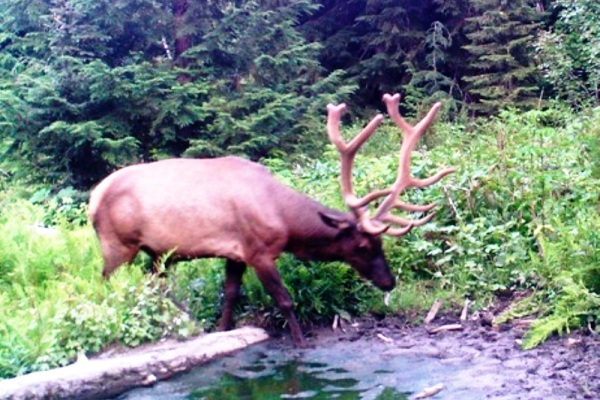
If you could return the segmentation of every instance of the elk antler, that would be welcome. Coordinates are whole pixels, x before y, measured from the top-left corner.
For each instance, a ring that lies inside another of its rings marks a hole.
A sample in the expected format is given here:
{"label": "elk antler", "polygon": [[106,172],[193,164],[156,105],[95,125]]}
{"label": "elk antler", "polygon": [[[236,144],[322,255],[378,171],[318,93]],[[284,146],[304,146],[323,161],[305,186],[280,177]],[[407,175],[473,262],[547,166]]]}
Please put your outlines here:
{"label": "elk antler", "polygon": [[[391,188],[387,189],[374,191],[361,198],[355,195],[352,188],[351,176],[353,163],[356,152],[374,132],[384,118],[380,114],[373,118],[360,134],[346,145],[339,131],[339,123],[341,114],[345,108],[345,103],[338,106],[328,105],[328,119],[327,128],[330,140],[334,143],[340,152],[341,164],[341,184],[344,201],[357,217],[362,230],[373,235],[385,233],[392,236],[400,236],[409,232],[413,227],[422,225],[430,221],[434,217],[433,213],[419,219],[411,220],[390,214],[393,209],[424,212],[430,211],[435,205],[434,203],[427,205],[416,205],[404,203],[399,200],[400,194],[409,187],[417,187],[422,188],[435,183],[445,176],[455,171],[455,168],[446,168],[426,179],[418,179],[410,176],[410,167],[411,155],[416,143],[433,121],[442,104],[437,102],[422,120],[414,126],[407,123],[399,113],[398,106],[400,97],[398,93],[393,96],[386,94],[383,98],[389,115],[404,134],[400,150],[400,160],[397,177]],[[365,206],[374,200],[386,196],[377,209],[375,215],[371,218]],[[390,225],[400,225],[402,228],[390,228]]]}
{"label": "elk antler", "polygon": [[354,158],[358,150],[364,143],[375,131],[383,119],[383,115],[379,114],[372,119],[369,123],[350,143],[346,143],[342,137],[339,130],[339,124],[342,112],[346,109],[346,104],[341,104],[337,106],[330,104],[327,106],[328,114],[327,131],[331,142],[337,147],[340,154],[341,168],[341,176],[340,174],[342,194],[344,201],[356,216],[362,229],[366,232],[376,235],[382,233],[390,227],[373,221],[369,217],[369,211],[364,206],[374,199],[385,194],[372,193],[360,199],[353,193],[351,175]]}

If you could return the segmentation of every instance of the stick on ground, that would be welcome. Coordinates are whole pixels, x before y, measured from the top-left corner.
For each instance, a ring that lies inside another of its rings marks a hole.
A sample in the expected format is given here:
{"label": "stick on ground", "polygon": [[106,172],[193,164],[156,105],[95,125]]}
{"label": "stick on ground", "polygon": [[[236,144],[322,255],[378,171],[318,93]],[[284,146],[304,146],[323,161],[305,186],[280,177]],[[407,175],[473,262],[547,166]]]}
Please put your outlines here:
{"label": "stick on ground", "polygon": [[429,324],[436,316],[442,304],[441,300],[437,299],[436,299],[424,320],[424,324]]}

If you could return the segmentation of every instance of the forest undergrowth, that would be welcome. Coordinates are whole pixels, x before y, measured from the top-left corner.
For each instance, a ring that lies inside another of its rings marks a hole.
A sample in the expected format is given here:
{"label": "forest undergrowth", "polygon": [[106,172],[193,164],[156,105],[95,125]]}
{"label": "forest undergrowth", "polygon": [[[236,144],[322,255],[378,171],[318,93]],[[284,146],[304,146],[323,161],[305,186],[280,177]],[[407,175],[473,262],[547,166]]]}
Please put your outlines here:
{"label": "forest undergrowth", "polygon": [[[457,307],[469,298],[477,309],[489,306],[497,295],[512,292],[528,293],[508,309],[497,323],[527,315],[536,318],[523,344],[526,349],[537,345],[553,334],[565,334],[576,328],[598,333],[600,317],[600,138],[600,108],[576,112],[558,104],[525,112],[506,109],[494,118],[435,124],[413,156],[413,170],[416,176],[427,176],[442,166],[456,166],[459,170],[430,189],[409,191],[404,199],[416,203],[438,202],[435,220],[401,238],[385,238],[386,257],[399,281],[388,308],[382,302],[382,292],[361,280],[346,264],[302,262],[284,254],[278,266],[293,297],[298,317],[304,325],[330,323],[335,315],[358,316],[370,313],[419,315],[437,298],[444,299],[445,308]],[[215,328],[222,299],[223,261],[212,259],[180,263],[168,270],[166,280],[150,275],[147,258],[140,255],[133,265],[120,268],[108,282],[101,279],[102,262],[95,234],[85,215],[86,194],[68,188],[56,193],[44,186],[27,186],[0,176],[0,378],[6,378],[69,364],[81,353],[91,355],[115,343],[133,347],[168,336],[185,337]],[[326,204],[343,209],[339,192],[337,152],[331,146],[320,159],[290,164],[278,157],[262,160],[283,182]],[[385,124],[357,158],[354,173],[356,190],[362,193],[389,185],[395,177],[400,136],[395,127]],[[243,298],[236,319],[259,324],[284,325],[284,321],[252,272],[245,277]],[[344,130],[355,133],[360,127],[356,126]],[[189,310],[184,313],[172,300]]]}

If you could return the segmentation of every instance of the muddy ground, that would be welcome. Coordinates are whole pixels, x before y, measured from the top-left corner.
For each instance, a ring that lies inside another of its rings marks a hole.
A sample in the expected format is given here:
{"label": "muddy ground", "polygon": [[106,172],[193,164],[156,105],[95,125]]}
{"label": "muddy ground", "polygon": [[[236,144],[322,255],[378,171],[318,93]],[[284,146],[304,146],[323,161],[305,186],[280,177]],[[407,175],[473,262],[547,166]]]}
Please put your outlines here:
{"label": "muddy ground", "polygon": [[[533,350],[523,351],[520,346],[520,341],[527,329],[523,321],[494,327],[484,318],[462,322],[458,317],[437,317],[429,325],[413,326],[400,317],[364,318],[345,322],[334,331],[331,326],[306,330],[309,345],[307,349],[296,349],[286,331],[271,331],[272,339],[193,370],[170,381],[159,382],[151,388],[137,389],[118,398],[129,400],[208,398],[229,399],[232,392],[244,399],[265,398],[283,398],[406,399],[429,398],[418,396],[429,390],[430,398],[440,400],[520,400],[600,399],[600,340],[585,331],[551,339]],[[246,378],[255,382],[246,386],[235,386],[220,390],[219,376],[234,376],[235,385],[245,385]],[[276,366],[292,365],[286,376],[270,379],[278,374]],[[462,329],[431,333],[434,328],[459,324]],[[354,382],[340,389],[336,391],[336,382]]]}
{"label": "muddy ground", "polygon": [[[527,329],[526,325],[518,322],[495,327],[482,319],[474,321],[461,321],[452,316],[438,318],[427,326],[412,326],[400,317],[366,318],[343,324],[344,330],[327,328],[314,329],[308,333],[310,348],[325,348],[337,342],[352,343],[354,353],[358,356],[363,352],[381,351],[384,356],[391,357],[402,356],[433,357],[452,368],[464,369],[466,376],[456,375],[459,380],[471,380],[470,385],[486,394],[486,398],[497,399],[600,399],[600,339],[584,331],[561,337],[554,337],[535,349],[524,351],[520,346],[520,342]],[[430,333],[433,328],[458,323],[463,329]],[[270,346],[290,347],[289,338],[284,336]]]}

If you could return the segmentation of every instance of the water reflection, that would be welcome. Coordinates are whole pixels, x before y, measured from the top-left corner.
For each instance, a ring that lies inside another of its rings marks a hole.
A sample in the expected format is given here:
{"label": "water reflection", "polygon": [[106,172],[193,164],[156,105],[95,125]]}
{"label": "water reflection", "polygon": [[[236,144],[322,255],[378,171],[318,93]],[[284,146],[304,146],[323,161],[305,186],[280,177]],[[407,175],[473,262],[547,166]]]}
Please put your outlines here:
{"label": "water reflection", "polygon": [[[359,387],[358,379],[344,377],[349,372],[342,368],[328,368],[327,364],[317,363],[306,363],[301,361],[293,360],[285,364],[276,366],[269,370],[267,374],[251,375],[226,372],[218,381],[207,387],[197,388],[192,391],[187,398],[196,400],[255,399],[273,400],[278,399],[307,399],[322,400],[329,399],[352,400],[361,398],[369,389]],[[386,388],[375,399],[404,399],[407,397],[391,388]],[[242,372],[262,372],[267,370],[265,364],[240,368]],[[340,377],[335,376],[340,373]]]}
{"label": "water reflection", "polygon": [[393,348],[384,344],[372,343],[334,342],[329,346],[312,349],[298,350],[267,343],[256,345],[235,354],[221,358],[169,381],[161,382],[150,388],[140,388],[120,396],[118,400],[149,400],[160,399],[187,400],[290,399],[389,400],[404,400],[426,388],[441,383],[445,384],[444,391],[437,395],[435,399],[480,399],[486,396],[479,385],[472,385],[473,379],[469,373],[469,380],[457,379],[459,375],[470,372],[455,364],[450,367],[441,363],[439,359],[421,355],[412,357],[398,354]]}

